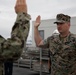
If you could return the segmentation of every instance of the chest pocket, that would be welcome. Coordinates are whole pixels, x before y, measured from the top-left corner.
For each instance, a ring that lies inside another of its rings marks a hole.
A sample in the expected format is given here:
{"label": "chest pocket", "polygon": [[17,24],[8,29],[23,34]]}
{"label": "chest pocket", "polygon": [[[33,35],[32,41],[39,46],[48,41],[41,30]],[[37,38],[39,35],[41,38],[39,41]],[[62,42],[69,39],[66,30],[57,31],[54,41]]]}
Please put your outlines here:
{"label": "chest pocket", "polygon": [[57,52],[59,55],[60,53],[60,56],[64,59],[69,60],[73,60],[76,56],[76,50],[75,41],[71,40],[71,41],[66,42],[63,44],[62,45],[62,49]]}

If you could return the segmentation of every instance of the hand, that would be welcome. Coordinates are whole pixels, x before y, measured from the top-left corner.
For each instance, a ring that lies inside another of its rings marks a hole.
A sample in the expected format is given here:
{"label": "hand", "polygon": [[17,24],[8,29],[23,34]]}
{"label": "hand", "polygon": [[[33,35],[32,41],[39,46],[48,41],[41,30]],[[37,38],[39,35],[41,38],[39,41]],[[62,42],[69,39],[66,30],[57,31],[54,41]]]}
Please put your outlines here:
{"label": "hand", "polygon": [[27,13],[27,7],[26,0],[17,0],[16,3],[15,8],[15,12],[18,13],[23,12]]}
{"label": "hand", "polygon": [[38,27],[40,24],[41,20],[41,16],[39,14],[39,17],[38,15],[34,24],[34,27]]}

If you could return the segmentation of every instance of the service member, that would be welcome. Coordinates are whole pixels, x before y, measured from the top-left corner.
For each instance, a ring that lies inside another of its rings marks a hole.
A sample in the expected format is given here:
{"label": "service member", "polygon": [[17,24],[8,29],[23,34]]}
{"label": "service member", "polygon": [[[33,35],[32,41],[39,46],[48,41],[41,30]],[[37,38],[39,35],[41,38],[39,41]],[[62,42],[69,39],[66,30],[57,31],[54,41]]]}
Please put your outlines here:
{"label": "service member", "polygon": [[50,49],[51,55],[51,75],[76,75],[76,34],[71,33],[69,29],[70,29],[70,24],[71,26],[70,21],[71,17],[68,15],[67,15],[60,13],[61,14],[57,14],[56,18],[56,22],[54,22],[57,26],[57,28],[59,32],[59,33],[58,35],[54,35],[49,37],[45,40],[42,40],[42,39],[38,31],[38,28],[40,24],[40,20],[41,16],[38,16],[36,19],[34,26],[34,31],[35,35],[34,33],[36,45],[40,47],[45,47]]}
{"label": "service member", "polygon": [[30,16],[27,12],[27,7],[26,0],[17,0],[16,3],[15,7],[15,11],[17,15],[17,18],[12,28],[11,35],[11,37],[7,39],[5,39],[1,34],[0,37],[0,75],[2,75],[3,67],[3,61],[10,59],[17,60],[20,56],[21,54],[25,43],[28,35],[30,26],[30,21],[29,23],[30,19]]}

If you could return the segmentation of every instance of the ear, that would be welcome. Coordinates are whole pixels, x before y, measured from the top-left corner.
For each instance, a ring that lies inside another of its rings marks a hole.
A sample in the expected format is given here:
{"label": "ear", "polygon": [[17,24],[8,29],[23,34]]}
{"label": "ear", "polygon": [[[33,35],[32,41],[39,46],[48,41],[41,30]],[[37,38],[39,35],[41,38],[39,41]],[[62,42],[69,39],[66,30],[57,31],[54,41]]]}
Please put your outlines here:
{"label": "ear", "polygon": [[68,26],[70,27],[70,22],[68,22]]}

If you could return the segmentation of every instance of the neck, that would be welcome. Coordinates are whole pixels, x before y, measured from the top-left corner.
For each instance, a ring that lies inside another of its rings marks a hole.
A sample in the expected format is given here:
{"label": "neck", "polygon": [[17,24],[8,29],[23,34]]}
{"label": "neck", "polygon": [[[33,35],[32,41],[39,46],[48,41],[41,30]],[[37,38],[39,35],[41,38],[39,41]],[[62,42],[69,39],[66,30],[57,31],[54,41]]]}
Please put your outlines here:
{"label": "neck", "polygon": [[65,32],[67,33],[60,33],[60,37],[64,37],[63,38],[68,36],[70,32]]}

